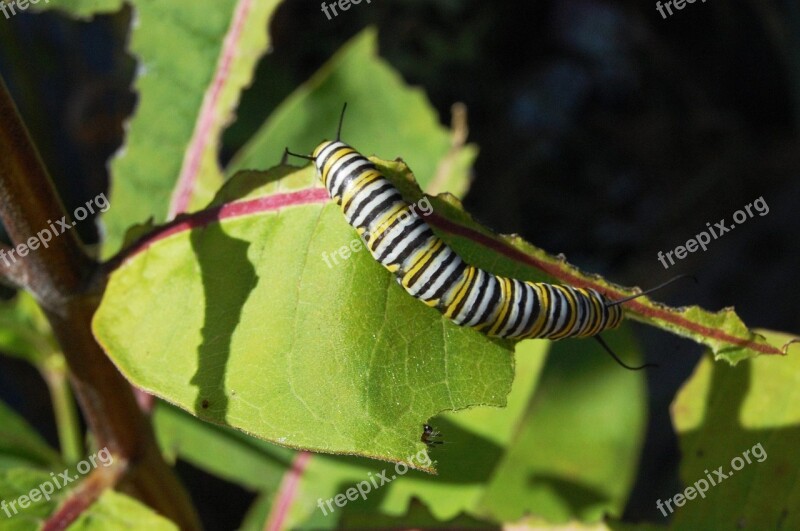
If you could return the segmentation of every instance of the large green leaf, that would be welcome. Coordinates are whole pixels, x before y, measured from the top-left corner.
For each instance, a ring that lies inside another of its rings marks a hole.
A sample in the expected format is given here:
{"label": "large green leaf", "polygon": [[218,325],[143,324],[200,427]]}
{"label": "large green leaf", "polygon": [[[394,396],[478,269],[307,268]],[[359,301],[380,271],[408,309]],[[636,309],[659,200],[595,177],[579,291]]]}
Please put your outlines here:
{"label": "large green leaf", "polygon": [[135,89],[139,92],[139,103],[128,127],[125,145],[112,162],[111,208],[104,218],[107,228],[106,251],[117,249],[127,228],[150,217],[164,221],[170,208],[174,188],[180,183],[171,208],[179,210],[207,202],[222,182],[217,156],[221,133],[231,119],[241,91],[249,83],[257,60],[268,47],[267,24],[279,0],[242,0],[234,1],[202,0],[174,3],[157,0],[134,0],[134,24],[130,46],[139,63]]}
{"label": "large green leaf", "polygon": [[325,200],[325,190],[309,187],[314,178],[310,168],[259,188],[258,179],[273,180],[291,171],[285,167],[265,176],[257,173],[242,174],[221,192],[220,200],[228,200],[231,194],[250,198],[172,225],[163,237],[148,241],[115,272],[94,321],[95,334],[120,369],[132,382],[206,419],[230,425],[283,445],[337,453],[355,453],[399,461],[418,450],[420,423],[440,411],[478,405],[503,405],[512,379],[511,343],[488,339],[477,331],[459,328],[431,309],[420,312],[420,305],[400,288],[388,273],[365,252],[329,269],[323,257],[356,237],[335,205]]}
{"label": "large green leaf", "polygon": [[[503,405],[512,379],[511,342],[492,340],[475,331],[460,328],[407,295],[368,253],[360,252],[334,266],[330,254],[359,239],[321,187],[313,187],[314,178],[310,167],[296,172],[284,166],[267,173],[242,172],[221,191],[213,207],[163,228],[131,250],[114,273],[94,322],[95,334],[120,369],[132,382],[205,419],[232,426],[286,446],[335,453],[352,453],[400,461],[418,449],[419,424],[436,413],[477,405]],[[634,292],[589,276],[517,238],[498,239],[471,221],[452,198],[433,199],[437,212],[428,218],[434,228],[470,262],[506,276],[539,280],[552,277],[569,284],[595,287],[617,298]],[[675,310],[641,299],[628,304],[629,316],[670,322],[675,329],[712,345],[724,344],[731,359],[763,346],[746,328],[739,338],[717,328],[709,339],[701,329],[719,323],[719,316],[694,307]],[[403,163],[374,160],[412,202],[421,195]],[[728,320],[740,323],[733,313]]]}
{"label": "large green leaf", "polygon": [[[747,361],[733,368],[713,363],[709,356],[702,359],[691,377],[680,391],[672,406],[673,423],[680,436],[682,457],[680,474],[684,487],[692,487],[695,492],[687,492],[693,499],[679,501],[683,507],[670,506],[675,509],[673,527],[677,529],[736,529],[800,529],[800,457],[797,451],[800,446],[800,348],[795,347],[787,357],[763,357]],[[762,331],[775,348],[788,343],[793,337],[781,333]],[[663,502],[679,493],[665,492],[661,500]],[[718,469],[728,477],[723,479],[715,473]],[[703,496],[698,495],[697,488],[706,490]],[[654,514],[662,515],[654,503]],[[709,474],[716,484],[712,486]],[[664,512],[670,514],[665,505]]]}

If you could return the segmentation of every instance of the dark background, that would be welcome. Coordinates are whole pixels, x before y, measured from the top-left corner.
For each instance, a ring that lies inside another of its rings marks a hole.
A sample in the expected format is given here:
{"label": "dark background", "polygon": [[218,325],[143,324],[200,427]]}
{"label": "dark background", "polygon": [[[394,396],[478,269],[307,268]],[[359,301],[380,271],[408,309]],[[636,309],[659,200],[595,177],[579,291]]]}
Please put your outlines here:
{"label": "dark background", "polygon": [[[289,1],[282,5],[271,25],[274,51],[261,62],[256,81],[243,100],[239,121],[226,133],[223,159],[229,158],[279,102],[347,40],[369,24],[379,27],[381,53],[411,84],[423,86],[446,125],[453,102],[464,102],[469,109],[470,141],[480,145],[474,184],[464,204],[478,219],[500,232],[515,232],[552,253],[564,253],[572,263],[624,285],[653,286],[678,273],[693,273],[701,281],[671,285],[655,298],[674,305],[698,304],[712,311],[732,305],[748,325],[800,333],[798,222],[800,158],[800,4],[789,0],[710,1],[691,4],[664,20],[651,1],[554,0],[550,1],[421,0],[362,3],[328,22],[317,1]],[[53,13],[0,18],[0,73],[5,78],[70,210],[107,189],[107,160],[122,142],[122,123],[137,100],[129,89],[136,64],[124,49],[130,10],[88,22],[73,22]],[[678,447],[669,419],[668,404],[699,358],[701,347],[649,327],[636,326],[647,360],[661,365],[649,373],[650,424],[639,477],[624,517],[629,520],[663,521],[653,504],[678,491]],[[34,369],[0,356],[0,397],[26,416],[55,445],[56,437],[44,384]],[[236,526],[253,496],[182,464],[179,468],[210,528]],[[656,258],[715,223],[763,195],[770,213],[756,217],[666,270]],[[85,241],[97,241],[90,224],[81,224]]]}

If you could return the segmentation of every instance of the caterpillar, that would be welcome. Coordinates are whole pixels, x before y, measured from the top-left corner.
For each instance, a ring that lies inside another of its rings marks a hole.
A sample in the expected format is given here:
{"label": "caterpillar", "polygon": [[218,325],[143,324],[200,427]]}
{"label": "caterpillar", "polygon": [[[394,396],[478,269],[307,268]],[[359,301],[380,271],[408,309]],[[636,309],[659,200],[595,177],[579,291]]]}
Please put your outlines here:
{"label": "caterpillar", "polygon": [[559,339],[567,337],[588,337],[620,325],[623,315],[621,306],[608,306],[608,300],[596,290],[518,280],[495,275],[468,264],[440,238],[435,234],[419,213],[412,209],[392,183],[382,175],[370,161],[344,142],[338,140],[322,142],[312,153],[318,175],[333,200],[340,205],[347,221],[362,235],[366,235],[365,244],[375,259],[396,276],[398,281],[407,292],[428,305],[436,308],[456,324],[480,329],[489,336],[514,339],[535,338]]}
{"label": "caterpillar", "polygon": [[508,278],[496,275],[467,263],[437,235],[394,186],[367,158],[340,140],[342,120],[340,120],[337,139],[320,143],[310,156],[299,155],[286,150],[286,154],[306,158],[314,163],[317,175],[333,200],[340,206],[347,221],[359,233],[373,257],[396,277],[397,282],[413,297],[438,310],[457,325],[475,328],[491,337],[515,339],[538,338],[552,339],[595,337],[620,364],[630,369],[641,369],[627,366],[611,351],[597,334],[618,327],[624,318],[621,303],[654,290],[613,302],[597,290]]}

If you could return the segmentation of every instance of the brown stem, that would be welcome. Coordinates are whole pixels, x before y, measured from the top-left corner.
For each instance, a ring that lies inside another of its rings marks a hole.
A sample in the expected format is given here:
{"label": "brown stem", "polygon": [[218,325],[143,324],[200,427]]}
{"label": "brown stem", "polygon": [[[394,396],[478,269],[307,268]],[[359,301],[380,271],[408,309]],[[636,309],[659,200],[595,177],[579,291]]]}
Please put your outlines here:
{"label": "brown stem", "polygon": [[200,527],[193,508],[185,491],[171,470],[162,459],[151,425],[139,408],[130,386],[105,355],[91,333],[90,322],[100,299],[92,296],[71,297],[66,319],[58,314],[47,312],[50,323],[68,362],[72,384],[87,421],[100,447],[106,447],[116,457],[130,461],[130,469],[122,484],[123,489],[137,497],[157,511],[178,523],[182,529],[196,529]]}
{"label": "brown stem", "polygon": [[[66,296],[83,291],[86,282],[95,268],[93,261],[86,255],[74,231],[69,230],[54,236],[49,226],[59,220],[71,223],[43,165],[2,79],[0,79],[0,216],[14,245],[25,246],[23,265],[28,274],[31,287],[41,304],[56,309]],[[40,243],[45,237],[45,231],[50,234],[51,239],[45,246]]]}
{"label": "brown stem", "polygon": [[105,279],[98,266],[85,252],[74,231],[68,230],[53,236],[46,247],[32,245],[34,236],[59,220],[72,224],[56,192],[2,79],[0,77],[0,216],[12,241],[18,246],[25,243],[29,249],[22,263],[31,290],[43,307],[66,358],[76,396],[99,447],[106,447],[116,457],[129,463],[130,469],[121,486],[185,529],[199,529],[199,521],[185,491],[160,454],[151,425],[139,409],[129,385],[102,350],[93,337],[90,324],[104,288]]}

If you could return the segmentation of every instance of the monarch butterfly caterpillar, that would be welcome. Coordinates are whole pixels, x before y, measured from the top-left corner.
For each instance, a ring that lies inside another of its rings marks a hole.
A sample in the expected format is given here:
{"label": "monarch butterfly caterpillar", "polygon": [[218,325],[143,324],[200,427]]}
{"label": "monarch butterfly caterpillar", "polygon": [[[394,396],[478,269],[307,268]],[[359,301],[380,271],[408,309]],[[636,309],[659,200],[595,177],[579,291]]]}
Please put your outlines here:
{"label": "monarch butterfly caterpillar", "polygon": [[[600,332],[618,327],[624,318],[621,303],[630,299],[611,301],[597,290],[514,279],[495,275],[467,263],[437,235],[374,164],[350,146],[340,140],[342,121],[340,120],[336,141],[322,141],[310,157],[292,153],[287,149],[285,153],[314,161],[317,174],[331,197],[341,208],[348,223],[356,229],[374,258],[396,276],[396,280],[410,295],[435,308],[457,325],[476,328],[490,337],[517,339],[534,338],[560,339],[571,337],[595,337],[620,364],[629,369],[641,369],[625,366],[598,336]],[[633,296],[638,297],[653,290]]]}

